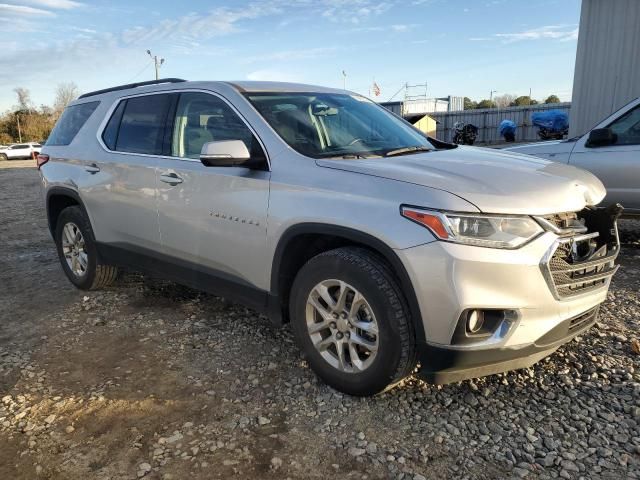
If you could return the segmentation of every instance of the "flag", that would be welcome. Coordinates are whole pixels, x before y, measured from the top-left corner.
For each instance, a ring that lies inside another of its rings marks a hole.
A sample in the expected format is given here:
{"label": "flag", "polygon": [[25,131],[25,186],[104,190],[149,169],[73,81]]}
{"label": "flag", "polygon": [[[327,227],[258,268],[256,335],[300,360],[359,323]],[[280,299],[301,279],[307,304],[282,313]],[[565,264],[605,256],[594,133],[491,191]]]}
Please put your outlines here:
{"label": "flag", "polygon": [[381,92],[380,88],[374,80],[372,87],[372,91],[375,96],[380,96]]}

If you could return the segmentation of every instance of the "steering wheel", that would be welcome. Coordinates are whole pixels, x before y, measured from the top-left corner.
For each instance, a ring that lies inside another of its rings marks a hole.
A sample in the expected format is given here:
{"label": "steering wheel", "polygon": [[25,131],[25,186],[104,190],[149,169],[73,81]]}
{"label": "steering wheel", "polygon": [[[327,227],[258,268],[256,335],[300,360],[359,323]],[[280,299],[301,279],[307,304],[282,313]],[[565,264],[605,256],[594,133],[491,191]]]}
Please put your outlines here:
{"label": "steering wheel", "polygon": [[355,138],[346,146],[352,146],[359,142],[364,142],[364,140],[360,138]]}

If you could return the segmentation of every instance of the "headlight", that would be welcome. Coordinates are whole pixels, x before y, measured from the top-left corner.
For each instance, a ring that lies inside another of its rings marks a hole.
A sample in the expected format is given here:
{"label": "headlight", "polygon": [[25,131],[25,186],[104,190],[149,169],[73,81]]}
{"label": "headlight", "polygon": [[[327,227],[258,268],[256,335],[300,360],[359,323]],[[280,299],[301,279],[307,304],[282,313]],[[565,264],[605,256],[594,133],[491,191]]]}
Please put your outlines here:
{"label": "headlight", "polygon": [[505,216],[451,213],[426,210],[403,206],[401,212],[403,216],[429,229],[438,239],[451,242],[492,248],[511,249],[518,248],[531,240],[543,232],[542,227],[530,217],[524,216]]}

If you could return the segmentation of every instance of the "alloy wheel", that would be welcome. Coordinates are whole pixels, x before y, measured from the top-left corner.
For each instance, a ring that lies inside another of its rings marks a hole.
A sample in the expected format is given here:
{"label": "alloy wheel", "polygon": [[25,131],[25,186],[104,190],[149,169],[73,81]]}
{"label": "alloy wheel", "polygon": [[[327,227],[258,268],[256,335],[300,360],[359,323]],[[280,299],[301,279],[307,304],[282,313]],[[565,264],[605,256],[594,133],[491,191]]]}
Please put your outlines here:
{"label": "alloy wheel", "polygon": [[318,283],[309,294],[306,307],[306,321],[307,331],[312,343],[323,359],[335,368],[345,373],[357,373],[365,370],[373,363],[379,348],[379,333],[378,324],[369,302],[356,288],[341,280],[330,279]]}
{"label": "alloy wheel", "polygon": [[69,269],[78,277],[85,275],[88,267],[88,256],[85,247],[85,240],[79,228],[75,223],[69,222],[63,227],[62,234],[62,250]]}

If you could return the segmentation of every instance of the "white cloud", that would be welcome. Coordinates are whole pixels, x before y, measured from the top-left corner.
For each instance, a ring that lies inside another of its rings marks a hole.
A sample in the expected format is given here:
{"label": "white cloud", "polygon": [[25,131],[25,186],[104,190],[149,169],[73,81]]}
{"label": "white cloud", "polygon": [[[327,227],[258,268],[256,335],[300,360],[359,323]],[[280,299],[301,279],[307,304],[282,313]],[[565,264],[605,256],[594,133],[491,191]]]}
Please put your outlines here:
{"label": "white cloud", "polygon": [[318,3],[323,10],[321,15],[331,21],[358,24],[369,19],[370,17],[380,15],[391,8],[393,4],[386,2],[377,2],[370,0],[325,0]]}
{"label": "white cloud", "polygon": [[240,31],[238,23],[243,20],[253,19],[279,12],[279,8],[274,4],[266,2],[259,4],[251,4],[245,8],[231,9],[224,7],[215,9],[206,14],[191,13],[181,17],[163,20],[153,27],[141,26],[126,30],[122,33],[122,38],[125,43],[139,43],[145,41],[154,41],[186,36],[191,38],[206,39]]}
{"label": "white cloud", "polygon": [[492,35],[495,37],[501,39],[506,43],[511,43],[521,41],[526,41],[548,39],[553,39],[563,41],[568,41],[577,39],[578,35],[578,27],[571,25],[551,25],[514,33],[499,33]]}
{"label": "white cloud", "polygon": [[83,6],[82,3],[70,0],[21,0],[25,3],[31,4],[54,9],[58,9],[67,10]]}
{"label": "white cloud", "polygon": [[23,16],[55,16],[54,13],[46,10],[20,5],[14,5],[10,4],[0,3],[0,15]]}
{"label": "white cloud", "polygon": [[361,27],[352,28],[350,31],[353,32],[392,32],[401,33],[408,32],[412,30],[418,26],[417,24],[392,24],[392,25]]}

